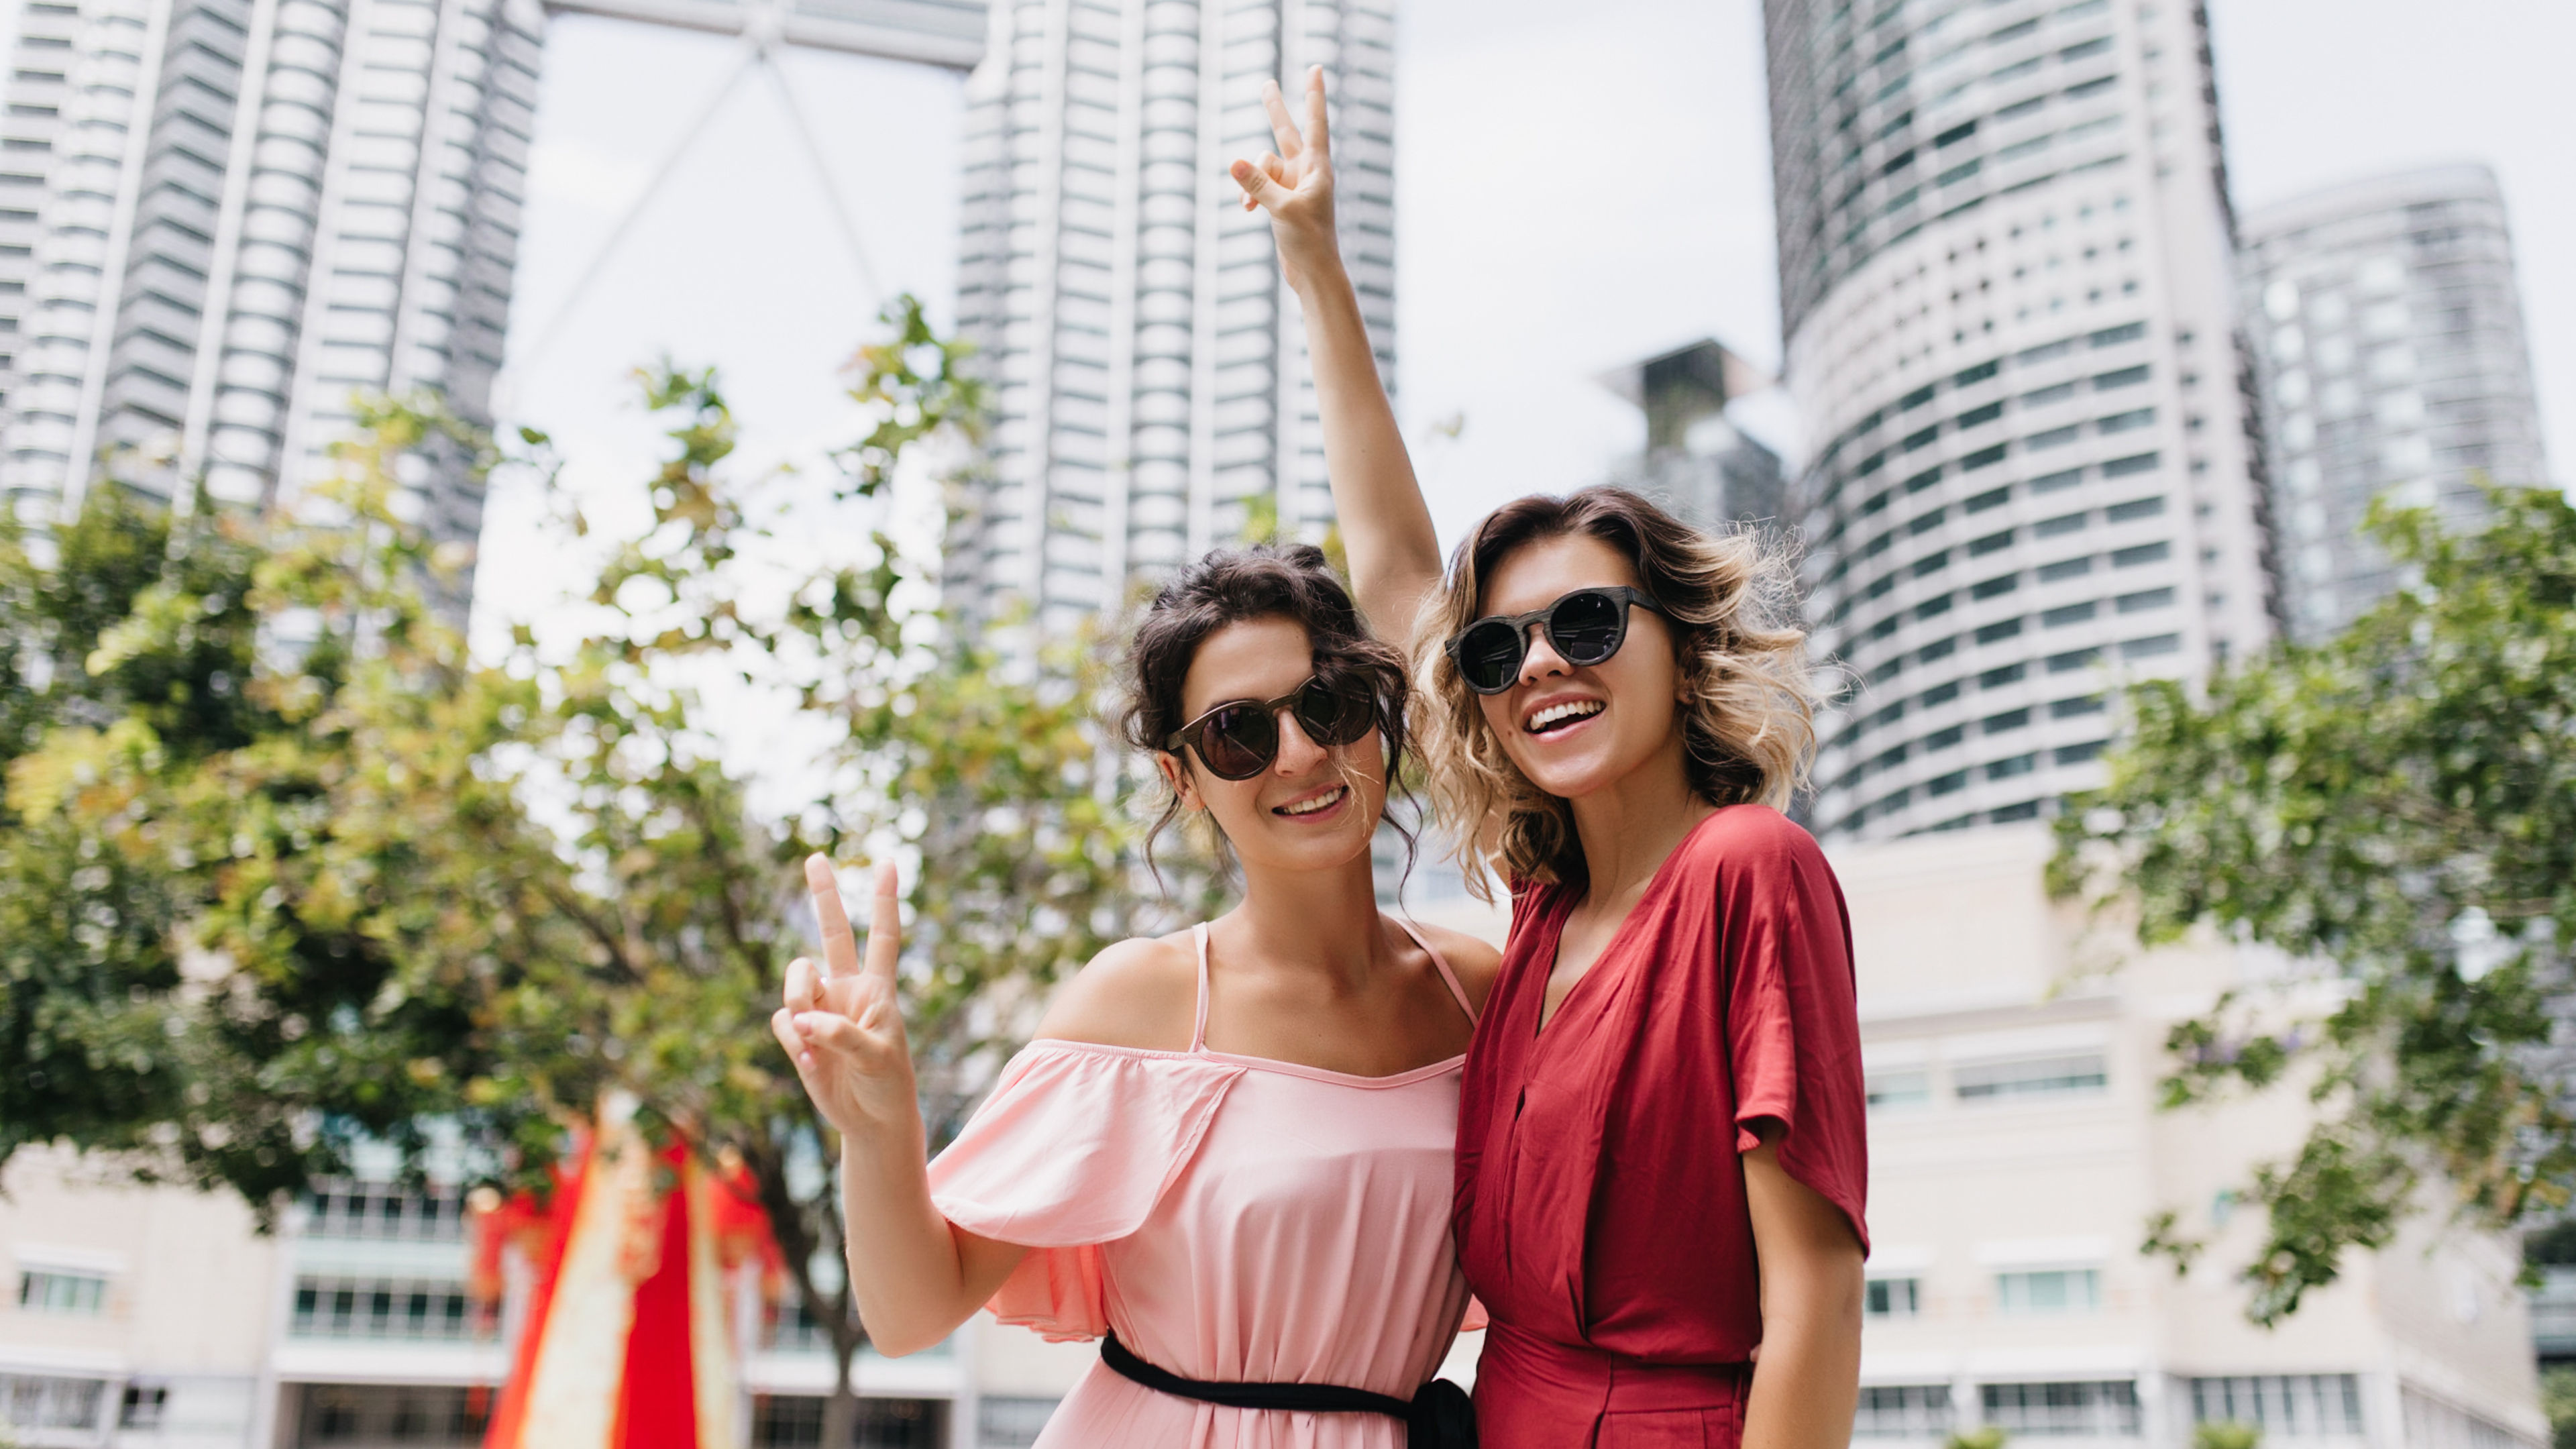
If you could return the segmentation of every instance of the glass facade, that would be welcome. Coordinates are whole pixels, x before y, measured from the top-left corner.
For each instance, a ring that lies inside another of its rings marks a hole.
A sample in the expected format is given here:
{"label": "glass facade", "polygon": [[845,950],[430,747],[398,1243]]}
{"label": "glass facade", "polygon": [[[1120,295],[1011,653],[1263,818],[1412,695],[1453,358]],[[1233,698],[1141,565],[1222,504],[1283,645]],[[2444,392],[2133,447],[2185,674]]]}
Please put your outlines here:
{"label": "glass facade", "polygon": [[2128,675],[2187,673],[2272,631],[2256,472],[2232,326],[2233,261],[2198,8],[2114,7],[2095,0],[1907,0],[1879,6],[1772,0],[1766,5],[1789,384],[1819,446],[1796,485],[1811,621],[1852,686],[1844,706],[1824,721],[1814,822],[1824,837],[1870,839],[2037,818],[2099,779],[2106,683]]}
{"label": "glass facade", "polygon": [[2479,481],[2528,487],[2548,481],[2504,207],[2493,173],[2478,165],[2451,165],[2366,180],[2264,208],[2247,216],[2243,286],[2269,443],[2281,566],[2290,587],[2287,625],[2302,640],[2328,636],[2395,585],[2389,563],[2361,530],[2374,498],[2432,507],[2453,524],[2472,522],[2485,512]]}

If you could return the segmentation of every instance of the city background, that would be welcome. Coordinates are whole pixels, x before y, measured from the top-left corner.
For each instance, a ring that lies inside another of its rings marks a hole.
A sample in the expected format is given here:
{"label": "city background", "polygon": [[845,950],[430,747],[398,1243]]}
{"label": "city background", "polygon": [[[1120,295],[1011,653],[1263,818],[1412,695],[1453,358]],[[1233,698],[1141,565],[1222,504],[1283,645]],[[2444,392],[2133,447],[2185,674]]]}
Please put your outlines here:
{"label": "city background", "polygon": [[[2422,1212],[2274,1325],[2249,1323],[2239,1266],[2263,1241],[2245,1180],[2309,1131],[2297,1091],[2163,1111],[2170,1036],[2237,992],[2325,1002],[2293,953],[2208,932],[2145,949],[2047,889],[2062,803],[2102,787],[2128,690],[2331,640],[2412,576],[2363,532],[2373,499],[2427,507],[2459,529],[2491,517],[2482,483],[2558,489],[2576,431],[2576,194],[2545,107],[2576,19],[2534,6],[2214,0],[1646,0],[1583,11],[1525,0],[864,0],[853,3],[12,0],[0,198],[0,328],[16,338],[0,408],[0,487],[40,535],[104,480],[157,502],[293,506],[361,425],[352,390],[432,389],[470,425],[544,429],[562,468],[472,471],[465,447],[436,441],[391,473],[398,516],[475,559],[432,603],[484,653],[574,648],[618,541],[652,528],[669,424],[638,405],[637,367],[718,368],[748,475],[781,466],[779,569],[869,561],[868,527],[924,558],[964,629],[1061,640],[1115,613],[1135,582],[1251,529],[1323,540],[1332,522],[1299,333],[1260,220],[1226,207],[1222,162],[1265,146],[1253,87],[1318,62],[1335,83],[1344,242],[1444,542],[1505,498],[1616,480],[1797,546],[1807,618],[1846,677],[1802,816],[1831,852],[1854,912],[1873,1127],[1873,1233],[1858,1439],[1930,1446],[1990,1432],[2076,1449],[2161,1445],[2501,1449],[2553,1439],[2540,1369],[2576,1354],[2575,1253]],[[375,1144],[259,1236],[237,1198],[117,1185],[61,1148],[21,1149],[0,1202],[0,1434],[30,1445],[380,1445],[477,1443],[518,1331],[525,1281],[479,1286],[468,1151],[434,1146],[424,1186]],[[977,348],[993,418],[962,488],[907,462],[864,527],[830,498],[841,450],[880,416],[843,370],[903,293]],[[854,1359],[858,1445],[1023,1446],[1091,1354],[979,1320],[927,1355]],[[835,1372],[825,1328],[738,1282],[739,1433],[756,1445],[820,1444]],[[768,803],[801,787],[758,766],[804,747],[803,724],[718,688],[713,741]],[[1505,921],[1428,861],[1404,885],[1414,913],[1499,939]],[[2207,1244],[2184,1268],[2139,1250],[2157,1217]],[[551,526],[570,499],[594,533]]]}

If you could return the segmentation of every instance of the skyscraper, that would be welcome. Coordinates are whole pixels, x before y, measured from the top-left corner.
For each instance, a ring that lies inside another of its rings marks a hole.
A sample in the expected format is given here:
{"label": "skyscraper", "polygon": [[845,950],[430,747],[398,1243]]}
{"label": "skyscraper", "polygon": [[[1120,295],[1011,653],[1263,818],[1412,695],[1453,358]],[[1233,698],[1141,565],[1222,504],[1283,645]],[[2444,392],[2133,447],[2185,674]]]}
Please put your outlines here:
{"label": "skyscraper", "polygon": [[1648,431],[1644,452],[1615,466],[1610,481],[1648,493],[1696,525],[1720,528],[1738,524],[1781,525],[1785,498],[1781,459],[1771,449],[1736,426],[1726,410],[1734,399],[1768,385],[1757,369],[1715,340],[1704,340],[1604,375],[1598,380],[1644,412]]}
{"label": "skyscraper", "polygon": [[[501,361],[543,18],[531,0],[103,0],[82,6],[23,0],[0,144],[0,331],[15,333],[0,417],[0,481],[24,513],[78,495],[102,455],[128,456],[118,475],[149,491],[178,492],[201,468],[216,499],[257,505],[294,488],[347,426],[353,390],[437,388],[465,418],[488,422],[490,382]],[[473,540],[482,501],[460,458],[442,460],[417,482],[413,503],[435,536]]]}
{"label": "skyscraper", "polygon": [[1391,369],[1393,329],[1392,0],[996,0],[988,58],[971,83],[959,314],[962,333],[980,343],[997,404],[986,470],[948,544],[952,602],[990,618],[1021,600],[1051,629],[1120,605],[1129,582],[1178,565],[1270,513],[1285,536],[1319,538],[1331,511],[1309,367],[1294,297],[1280,282],[1265,215],[1241,211],[1227,163],[1273,148],[1258,87],[1321,63],[1331,84],[1341,238],[1383,368]]}
{"label": "skyscraper", "polygon": [[2106,685],[2123,672],[2192,673],[2271,634],[2260,466],[2233,319],[2233,240],[2201,5],[2039,0],[1765,0],[1787,376],[1817,450],[1798,487],[1819,640],[1859,677],[1849,706],[1827,720],[1814,819],[1827,837],[1869,839],[2032,817],[2098,778]]}
{"label": "skyscraper", "polygon": [[2360,531],[2371,499],[2393,489],[2399,501],[2432,506],[2454,523],[2476,518],[2484,509],[2474,478],[2521,486],[2546,483],[2534,393],[2502,197],[2487,167],[2463,163],[2365,179],[2250,211],[2245,218],[2244,282],[2266,420],[2282,569],[2289,584],[2286,624],[2297,638],[2330,635],[2394,583],[2387,561]]}

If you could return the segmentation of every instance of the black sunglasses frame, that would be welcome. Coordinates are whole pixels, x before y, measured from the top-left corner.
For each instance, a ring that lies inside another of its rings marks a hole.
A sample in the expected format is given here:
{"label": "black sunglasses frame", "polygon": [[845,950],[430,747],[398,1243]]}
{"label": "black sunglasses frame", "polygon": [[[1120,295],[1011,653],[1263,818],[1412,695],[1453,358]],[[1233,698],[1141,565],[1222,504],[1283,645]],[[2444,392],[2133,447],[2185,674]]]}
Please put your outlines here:
{"label": "black sunglasses frame", "polygon": [[[1354,694],[1343,694],[1319,675],[1311,676],[1290,693],[1267,701],[1243,699],[1220,702],[1170,735],[1164,748],[1176,754],[1187,747],[1214,777],[1232,782],[1252,779],[1270,768],[1277,758],[1280,739],[1276,719],[1283,710],[1296,715],[1299,724],[1316,742],[1329,748],[1355,742],[1377,723],[1379,705],[1373,695],[1365,700]],[[1210,760],[1201,740],[1213,719],[1227,709],[1252,708],[1271,724],[1268,748],[1252,752],[1260,756],[1251,770],[1238,774],[1227,772]],[[1356,704],[1365,712],[1360,723],[1347,728],[1340,738],[1331,738],[1336,731],[1318,728],[1299,708],[1310,689],[1320,688],[1347,709]]]}
{"label": "black sunglasses frame", "polygon": [[[1596,665],[1614,657],[1625,642],[1629,606],[1640,607],[1670,620],[1670,612],[1643,591],[1629,586],[1594,586],[1570,591],[1545,607],[1517,615],[1493,615],[1475,620],[1446,642],[1443,648],[1459,671],[1461,680],[1474,692],[1485,695],[1503,694],[1512,688],[1527,657],[1529,627],[1542,622],[1547,626],[1550,646],[1569,663],[1581,667]],[[1556,613],[1574,599],[1604,596],[1619,606],[1617,620],[1607,647],[1593,657],[1579,658],[1558,639],[1555,626]],[[1517,651],[1504,682],[1490,687],[1477,683],[1469,674],[1462,652],[1466,640],[1479,629],[1498,624],[1509,628]]]}

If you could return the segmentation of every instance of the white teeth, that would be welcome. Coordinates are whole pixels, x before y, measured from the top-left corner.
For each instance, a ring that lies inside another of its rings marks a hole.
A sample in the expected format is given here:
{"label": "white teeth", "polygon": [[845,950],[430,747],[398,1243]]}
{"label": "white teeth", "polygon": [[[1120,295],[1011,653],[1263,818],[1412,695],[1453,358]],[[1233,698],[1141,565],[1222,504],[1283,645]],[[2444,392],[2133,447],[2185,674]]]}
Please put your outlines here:
{"label": "white teeth", "polygon": [[1601,701],[1585,700],[1565,703],[1535,713],[1525,722],[1525,730],[1535,733],[1560,720],[1588,716],[1600,712],[1605,706]]}
{"label": "white teeth", "polygon": [[1347,792],[1347,786],[1333,790],[1327,794],[1281,808],[1279,813],[1290,815],[1301,815],[1310,814],[1336,804]]}

